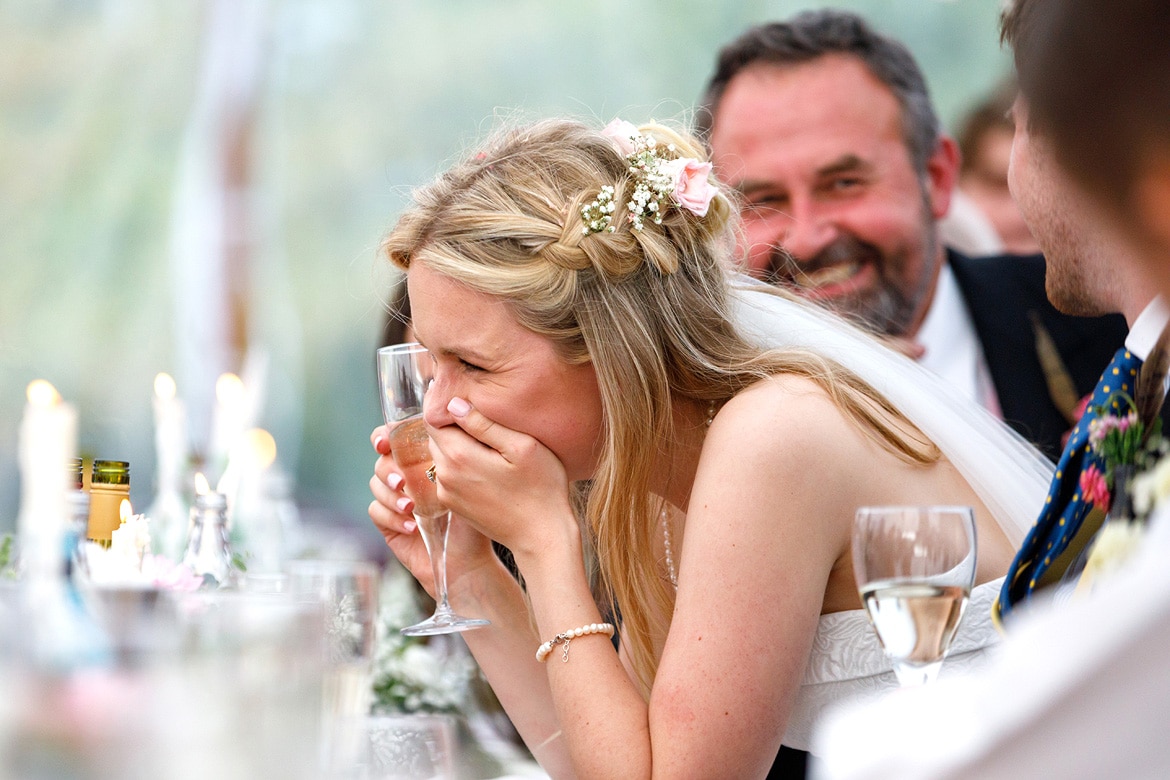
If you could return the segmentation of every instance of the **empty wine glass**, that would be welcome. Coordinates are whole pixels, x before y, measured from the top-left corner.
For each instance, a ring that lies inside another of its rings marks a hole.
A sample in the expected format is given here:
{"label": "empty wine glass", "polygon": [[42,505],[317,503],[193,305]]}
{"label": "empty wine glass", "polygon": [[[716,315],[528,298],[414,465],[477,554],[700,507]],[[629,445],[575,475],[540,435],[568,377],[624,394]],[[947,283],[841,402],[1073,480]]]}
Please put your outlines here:
{"label": "empty wine glass", "polygon": [[404,478],[404,490],[414,503],[413,514],[431,560],[436,596],[436,608],[433,615],[420,623],[401,629],[405,635],[428,635],[458,632],[489,625],[489,620],[463,617],[453,611],[448,601],[446,561],[446,546],[451,514],[438,500],[428,436],[422,416],[424,395],[432,376],[431,358],[426,348],[414,342],[379,348],[377,359],[381,401],[393,457]]}
{"label": "empty wine glass", "polygon": [[962,506],[891,506],[858,508],[851,542],[854,572],[862,600],[870,620],[902,686],[922,685],[935,679],[958,628],[975,578],[976,536],[973,509]]}

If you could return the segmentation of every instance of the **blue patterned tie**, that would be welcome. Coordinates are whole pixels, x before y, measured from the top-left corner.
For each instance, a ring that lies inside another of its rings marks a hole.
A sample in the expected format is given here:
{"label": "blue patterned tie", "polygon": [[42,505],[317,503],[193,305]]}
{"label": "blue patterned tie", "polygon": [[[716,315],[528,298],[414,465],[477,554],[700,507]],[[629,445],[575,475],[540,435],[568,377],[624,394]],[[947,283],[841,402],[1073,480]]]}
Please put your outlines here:
{"label": "blue patterned tie", "polygon": [[1116,393],[1124,393],[1132,398],[1141,360],[1123,348],[1118,351],[1098,382],[1083,416],[1072,430],[1059,462],[1044,506],[1037,521],[1029,532],[1009,569],[996,606],[1001,617],[1007,615],[1013,606],[1028,598],[1054,561],[1073,544],[1074,552],[1089,540],[1074,538],[1093,505],[1082,500],[1079,482],[1081,471],[1093,463],[1102,468],[1101,460],[1089,450],[1090,425],[1100,406],[1115,414],[1128,412],[1128,404]]}

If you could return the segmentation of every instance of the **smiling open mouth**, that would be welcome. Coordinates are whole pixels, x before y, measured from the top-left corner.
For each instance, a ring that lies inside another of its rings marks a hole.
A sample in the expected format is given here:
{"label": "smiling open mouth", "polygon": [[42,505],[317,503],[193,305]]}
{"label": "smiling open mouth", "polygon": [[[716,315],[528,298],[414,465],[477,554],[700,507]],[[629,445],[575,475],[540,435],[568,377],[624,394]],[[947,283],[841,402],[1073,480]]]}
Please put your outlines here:
{"label": "smiling open mouth", "polygon": [[808,272],[801,271],[794,276],[793,281],[800,288],[810,290],[817,290],[831,285],[843,283],[858,273],[862,264],[858,262],[846,262]]}

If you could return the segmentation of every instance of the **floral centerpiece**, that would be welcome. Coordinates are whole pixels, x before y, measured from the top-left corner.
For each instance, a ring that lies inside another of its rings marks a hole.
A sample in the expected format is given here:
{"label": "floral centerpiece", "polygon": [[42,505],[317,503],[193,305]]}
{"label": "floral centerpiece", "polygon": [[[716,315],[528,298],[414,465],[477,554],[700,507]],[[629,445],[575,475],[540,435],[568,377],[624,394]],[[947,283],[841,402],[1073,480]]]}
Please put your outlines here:
{"label": "floral centerpiece", "polygon": [[451,637],[407,637],[399,629],[418,622],[424,615],[419,602],[414,582],[403,567],[392,561],[383,574],[375,656],[372,679],[373,695],[372,711],[376,714],[419,713],[439,713],[462,714],[469,702],[472,682],[478,673],[475,663],[460,643],[449,641]]}

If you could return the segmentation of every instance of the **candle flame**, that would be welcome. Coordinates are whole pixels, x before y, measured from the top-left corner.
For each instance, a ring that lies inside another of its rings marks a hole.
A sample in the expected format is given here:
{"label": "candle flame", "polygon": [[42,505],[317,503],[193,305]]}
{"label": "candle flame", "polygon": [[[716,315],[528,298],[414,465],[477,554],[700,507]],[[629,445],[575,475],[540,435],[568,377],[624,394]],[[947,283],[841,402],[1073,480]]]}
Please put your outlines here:
{"label": "candle flame", "polygon": [[245,390],[242,380],[234,373],[227,372],[220,375],[216,382],[216,398],[222,405],[237,405],[242,404]]}
{"label": "candle flame", "polygon": [[241,442],[241,446],[246,448],[247,456],[255,468],[262,470],[267,469],[275,461],[277,452],[274,438],[267,430],[255,428],[244,433]]}
{"label": "candle flame", "polygon": [[128,499],[122,499],[119,508],[119,513],[120,521],[124,522],[133,515],[133,511],[131,503]]}
{"label": "candle flame", "polygon": [[37,407],[44,408],[55,406],[61,401],[61,396],[52,384],[45,380],[41,379],[36,379],[29,383],[27,387],[26,394],[29,404]]}
{"label": "candle flame", "polygon": [[210,486],[208,480],[201,472],[197,472],[194,477],[196,495],[203,495],[210,492]]}
{"label": "candle flame", "polygon": [[176,384],[173,378],[169,374],[161,372],[155,376],[154,385],[154,391],[156,396],[161,399],[168,400],[175,398],[177,390]]}

